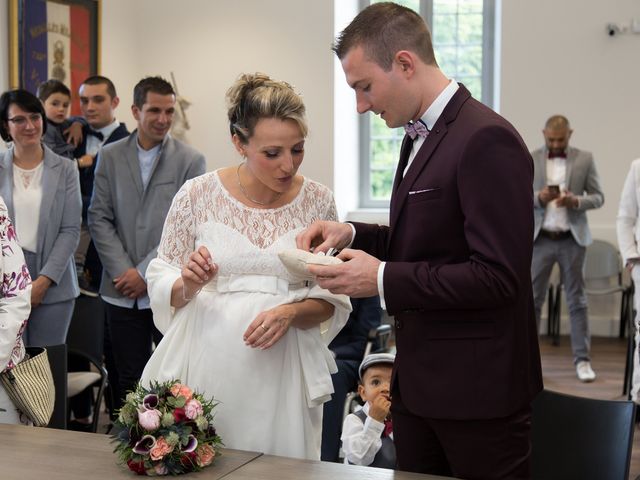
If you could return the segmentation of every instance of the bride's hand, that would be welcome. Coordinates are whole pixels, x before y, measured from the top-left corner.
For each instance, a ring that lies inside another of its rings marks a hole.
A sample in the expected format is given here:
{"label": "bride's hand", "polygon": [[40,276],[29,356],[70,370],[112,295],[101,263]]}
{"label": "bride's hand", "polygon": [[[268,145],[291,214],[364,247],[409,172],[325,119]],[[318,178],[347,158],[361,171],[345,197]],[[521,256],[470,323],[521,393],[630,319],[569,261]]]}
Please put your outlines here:
{"label": "bride's hand", "polygon": [[246,345],[255,348],[266,349],[272,346],[284,336],[295,316],[295,309],[289,304],[284,304],[261,313],[253,321],[246,330],[243,336]]}
{"label": "bride's hand", "polygon": [[181,272],[181,276],[183,283],[183,296],[185,300],[190,300],[217,274],[217,265],[214,264],[210,253],[205,246],[200,246],[197,250],[191,253],[187,262],[184,266]]}

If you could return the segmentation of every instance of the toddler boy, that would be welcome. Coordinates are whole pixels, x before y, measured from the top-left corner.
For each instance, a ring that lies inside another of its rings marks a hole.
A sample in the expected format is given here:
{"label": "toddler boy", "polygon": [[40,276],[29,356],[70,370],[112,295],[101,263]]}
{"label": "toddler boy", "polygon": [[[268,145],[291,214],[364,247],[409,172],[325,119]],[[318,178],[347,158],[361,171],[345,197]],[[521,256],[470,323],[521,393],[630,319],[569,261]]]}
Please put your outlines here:
{"label": "toddler boy", "polygon": [[346,463],[384,468],[395,469],[396,457],[390,418],[390,389],[392,368],[395,358],[394,354],[381,353],[368,355],[362,362],[359,369],[360,380],[357,392],[365,403],[362,409],[347,416],[344,421],[341,439]]}
{"label": "toddler boy", "polygon": [[46,132],[43,137],[44,144],[57,154],[74,160],[74,151],[76,147],[73,143],[69,143],[67,139],[68,131],[72,124],[68,117],[69,107],[71,99],[71,93],[68,87],[58,80],[50,79],[40,85],[37,90],[37,95],[43,105],[45,112],[47,124]]}

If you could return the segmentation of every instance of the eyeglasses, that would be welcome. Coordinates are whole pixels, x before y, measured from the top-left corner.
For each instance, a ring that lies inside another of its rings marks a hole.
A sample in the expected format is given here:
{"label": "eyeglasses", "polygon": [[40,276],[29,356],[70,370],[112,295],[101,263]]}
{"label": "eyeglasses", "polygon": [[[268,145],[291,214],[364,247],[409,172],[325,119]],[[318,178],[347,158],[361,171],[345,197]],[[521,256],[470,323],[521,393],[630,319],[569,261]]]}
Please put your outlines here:
{"label": "eyeglasses", "polygon": [[8,118],[7,120],[12,123],[17,127],[22,128],[26,126],[28,121],[35,125],[42,121],[42,116],[38,113],[33,113],[27,116],[16,116],[12,118]]}

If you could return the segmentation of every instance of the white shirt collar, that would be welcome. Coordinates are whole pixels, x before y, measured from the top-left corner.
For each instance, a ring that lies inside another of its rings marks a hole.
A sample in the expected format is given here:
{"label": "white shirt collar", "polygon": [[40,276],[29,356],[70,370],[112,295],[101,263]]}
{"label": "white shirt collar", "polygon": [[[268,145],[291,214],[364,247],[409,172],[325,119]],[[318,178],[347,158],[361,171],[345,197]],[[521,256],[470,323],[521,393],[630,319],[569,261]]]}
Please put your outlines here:
{"label": "white shirt collar", "polygon": [[145,150],[140,144],[138,139],[136,139],[136,142],[137,150],[139,154],[148,155],[148,156],[157,154],[160,150],[163,145],[163,143],[158,144],[150,149],[149,150]]}
{"label": "white shirt collar", "polygon": [[108,139],[111,134],[118,128],[119,124],[119,122],[114,118],[113,122],[107,125],[106,126],[96,130],[94,131],[100,132],[103,136],[103,142]]}
{"label": "white shirt collar", "polygon": [[428,108],[421,118],[422,122],[426,125],[429,130],[431,130],[442,113],[446,106],[459,88],[458,83],[453,79],[451,79],[448,86],[442,91]]}

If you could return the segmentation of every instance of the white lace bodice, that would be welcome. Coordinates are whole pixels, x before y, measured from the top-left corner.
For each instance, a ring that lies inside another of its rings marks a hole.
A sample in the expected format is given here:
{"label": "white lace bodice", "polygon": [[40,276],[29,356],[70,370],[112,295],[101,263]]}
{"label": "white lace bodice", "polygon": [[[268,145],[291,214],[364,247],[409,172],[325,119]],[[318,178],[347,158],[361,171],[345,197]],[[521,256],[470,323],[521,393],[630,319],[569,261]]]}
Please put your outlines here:
{"label": "white lace bodice", "polygon": [[246,274],[274,275],[284,278],[289,276],[276,255],[281,250],[295,247],[295,235],[316,220],[338,220],[333,196],[329,189],[320,184],[305,178],[299,193],[289,204],[274,209],[260,209],[248,207],[230,195],[221,182],[217,170],[186,182],[176,195],[167,217],[158,251],[158,258],[180,269],[187,262],[189,254],[199,245],[206,245],[219,269],[219,275]]}

